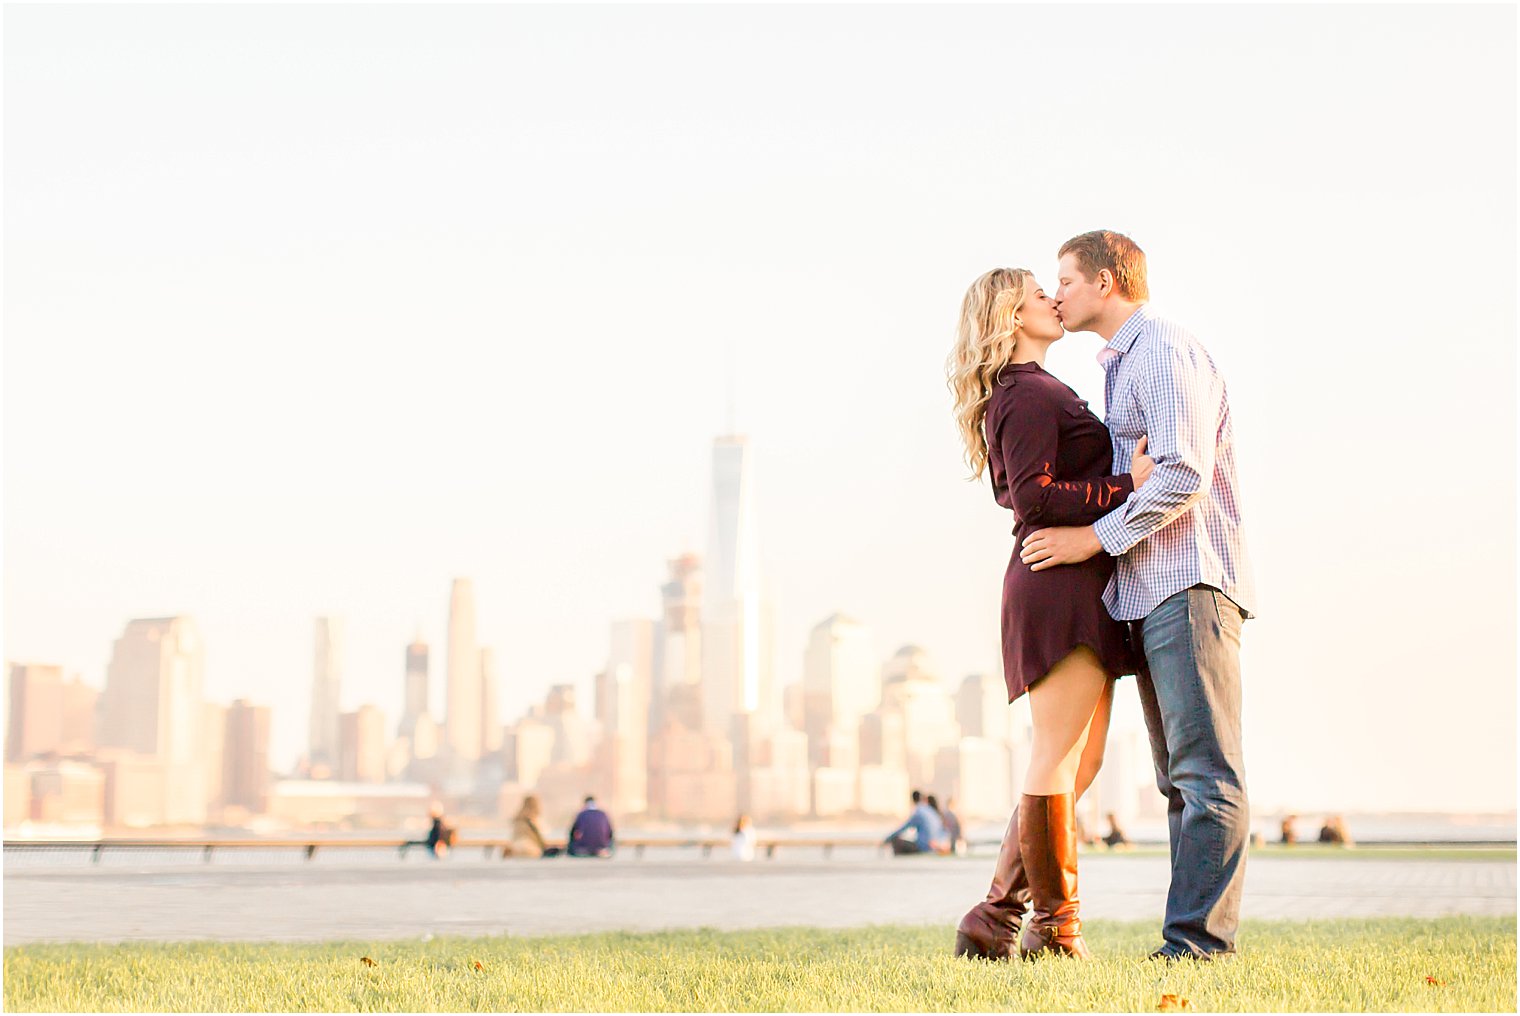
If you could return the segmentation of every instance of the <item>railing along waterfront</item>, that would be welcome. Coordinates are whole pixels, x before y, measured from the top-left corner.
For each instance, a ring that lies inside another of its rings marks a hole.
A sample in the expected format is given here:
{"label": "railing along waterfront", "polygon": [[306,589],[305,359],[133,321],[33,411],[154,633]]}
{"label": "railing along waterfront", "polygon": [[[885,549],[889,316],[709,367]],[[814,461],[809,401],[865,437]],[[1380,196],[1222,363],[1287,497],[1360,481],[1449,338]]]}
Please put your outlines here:
{"label": "railing along waterfront", "polygon": [[[208,864],[217,850],[300,850],[309,861],[320,851],[352,849],[393,850],[403,859],[411,849],[429,850],[425,840],[390,838],[297,838],[110,838],[93,840],[73,839],[6,839],[4,851],[86,850],[97,864],[105,851],[197,850]],[[755,853],[770,858],[783,849],[819,849],[826,858],[837,848],[886,848],[880,839],[856,837],[830,837],[822,838],[758,838]],[[642,857],[646,849],[698,849],[705,858],[715,850],[726,851],[731,847],[731,839],[711,837],[619,837],[614,844],[618,853],[632,851],[635,857]],[[479,849],[485,858],[513,856],[512,839],[457,837],[450,847],[451,852]],[[545,841],[547,847],[566,848],[564,840]]]}

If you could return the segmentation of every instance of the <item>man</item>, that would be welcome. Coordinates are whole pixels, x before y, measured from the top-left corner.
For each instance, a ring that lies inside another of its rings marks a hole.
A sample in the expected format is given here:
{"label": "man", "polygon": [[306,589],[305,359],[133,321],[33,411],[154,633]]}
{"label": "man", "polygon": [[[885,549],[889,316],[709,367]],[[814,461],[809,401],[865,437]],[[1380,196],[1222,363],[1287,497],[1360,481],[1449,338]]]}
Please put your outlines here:
{"label": "man", "polygon": [[[944,827],[938,815],[924,800],[921,791],[913,790],[911,794],[913,809],[908,819],[884,839],[883,844],[891,847],[894,855],[925,853],[932,852],[934,843],[944,838]],[[914,831],[914,837],[910,838],[905,835],[910,829]]]}
{"label": "man", "polygon": [[575,819],[571,828],[566,852],[569,856],[584,857],[610,857],[614,839],[613,829],[609,817],[596,804],[593,797],[587,796],[584,800],[584,807]]}
{"label": "man", "polygon": [[1090,526],[1041,529],[1027,537],[1020,558],[1037,570],[1083,561],[1103,551],[1119,559],[1104,600],[1114,618],[1130,623],[1132,637],[1145,656],[1137,684],[1149,733],[1159,789],[1168,799],[1171,878],[1161,947],[1152,958],[1204,958],[1234,952],[1249,833],[1241,742],[1239,648],[1243,619],[1250,617],[1255,598],[1242,531],[1232,427],[1225,383],[1198,339],[1150,307],[1144,253],[1127,236],[1104,230],[1078,235],[1061,247],[1056,305],[1067,331],[1093,331],[1109,341],[1098,357],[1104,366],[1106,415],[1117,462],[1126,462],[1143,436],[1156,465],[1151,476],[1125,503]]}
{"label": "man", "polygon": [[445,824],[442,804],[436,801],[431,804],[429,813],[430,827],[427,838],[422,842],[435,858],[445,857],[454,840],[455,830]]}

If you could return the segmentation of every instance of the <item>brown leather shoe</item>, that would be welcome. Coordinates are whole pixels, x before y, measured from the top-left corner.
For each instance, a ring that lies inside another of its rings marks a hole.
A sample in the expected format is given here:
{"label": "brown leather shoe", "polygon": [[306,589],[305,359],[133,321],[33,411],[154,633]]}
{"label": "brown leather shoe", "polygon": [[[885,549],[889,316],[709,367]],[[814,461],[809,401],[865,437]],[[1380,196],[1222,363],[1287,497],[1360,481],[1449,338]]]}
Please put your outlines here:
{"label": "brown leather shoe", "polygon": [[1026,958],[1048,953],[1056,953],[1083,959],[1091,958],[1081,932],[1077,887],[1077,847],[1074,794],[1057,795],[1023,795],[1021,803],[1020,843],[1023,862],[1031,890],[1033,911],[1024,924],[1020,940],[1020,954]]}
{"label": "brown leather shoe", "polygon": [[990,888],[985,900],[968,911],[959,924],[955,941],[955,955],[994,960],[1010,959],[1017,950],[1023,914],[1029,899],[1029,885],[1024,870],[1019,842],[1019,814],[1017,807],[1013,812],[1003,840]]}

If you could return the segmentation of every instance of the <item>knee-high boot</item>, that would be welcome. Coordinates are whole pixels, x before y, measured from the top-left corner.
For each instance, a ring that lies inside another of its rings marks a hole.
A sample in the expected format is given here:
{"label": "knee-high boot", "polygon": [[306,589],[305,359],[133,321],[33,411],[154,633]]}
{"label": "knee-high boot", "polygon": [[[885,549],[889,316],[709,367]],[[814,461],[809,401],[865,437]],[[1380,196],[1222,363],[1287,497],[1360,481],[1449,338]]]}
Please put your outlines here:
{"label": "knee-high boot", "polygon": [[1091,957],[1081,934],[1077,885],[1077,844],[1074,794],[1024,795],[1021,802],[1020,843],[1024,866],[1031,890],[1033,910],[1023,927],[1020,940],[1020,954],[1026,958],[1049,951],[1085,959]]}
{"label": "knee-high boot", "polygon": [[1015,808],[1005,833],[987,898],[966,913],[958,926],[955,943],[955,955],[998,960],[1011,958],[1017,949],[1022,918],[1030,896],[1020,849],[1019,810]]}

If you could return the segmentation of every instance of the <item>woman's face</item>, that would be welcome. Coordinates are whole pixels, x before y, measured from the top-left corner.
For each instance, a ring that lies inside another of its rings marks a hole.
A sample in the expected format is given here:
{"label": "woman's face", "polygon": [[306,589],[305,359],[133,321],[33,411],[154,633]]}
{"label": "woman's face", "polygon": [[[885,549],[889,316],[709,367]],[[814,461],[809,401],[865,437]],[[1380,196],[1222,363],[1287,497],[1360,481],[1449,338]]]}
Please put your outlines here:
{"label": "woman's face", "polygon": [[1023,322],[1019,332],[1021,337],[1026,336],[1037,341],[1053,342],[1064,336],[1064,329],[1053,299],[1030,278],[1027,284],[1032,288],[1017,316]]}

